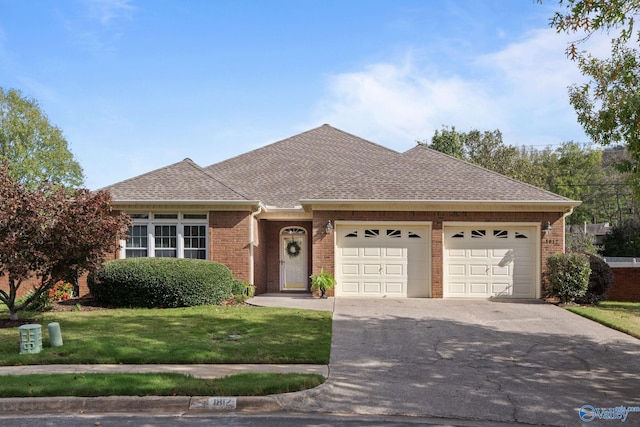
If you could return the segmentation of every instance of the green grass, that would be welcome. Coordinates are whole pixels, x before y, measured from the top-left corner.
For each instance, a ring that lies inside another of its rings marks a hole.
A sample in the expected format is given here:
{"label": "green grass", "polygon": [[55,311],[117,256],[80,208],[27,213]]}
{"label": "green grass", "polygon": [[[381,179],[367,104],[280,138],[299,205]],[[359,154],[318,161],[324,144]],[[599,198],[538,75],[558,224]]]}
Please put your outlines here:
{"label": "green grass", "polygon": [[92,397],[101,396],[258,396],[299,391],[318,386],[324,382],[324,377],[316,374],[299,374],[243,373],[217,379],[203,379],[177,374],[61,374],[39,375],[13,375],[0,377],[0,397],[33,397],[78,396]]}
{"label": "green grass", "polygon": [[[55,364],[92,364],[231,363],[298,363],[327,364],[329,360],[331,333],[331,313],[322,311],[244,306],[203,306],[197,307],[170,309],[115,309],[95,311],[20,313],[21,318],[35,317],[42,326],[43,350],[39,354],[19,355],[19,334],[17,328],[0,329],[0,365]],[[52,321],[60,324],[64,346],[50,348],[46,325]],[[8,318],[8,311],[0,309],[0,316]]]}
{"label": "green grass", "polygon": [[566,307],[568,310],[575,313],[600,323],[606,326],[626,333],[640,339],[640,303],[620,302],[603,302],[597,306]]}

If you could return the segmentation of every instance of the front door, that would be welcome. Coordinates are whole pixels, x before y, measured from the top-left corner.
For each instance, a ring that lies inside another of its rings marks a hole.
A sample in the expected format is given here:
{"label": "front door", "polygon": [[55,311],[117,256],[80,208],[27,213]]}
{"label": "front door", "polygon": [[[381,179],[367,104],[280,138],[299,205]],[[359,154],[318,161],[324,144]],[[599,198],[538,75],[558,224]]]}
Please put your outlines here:
{"label": "front door", "polygon": [[282,230],[280,236],[280,264],[281,268],[280,275],[280,286],[281,290],[307,290],[308,286],[306,230],[299,227],[289,227]]}

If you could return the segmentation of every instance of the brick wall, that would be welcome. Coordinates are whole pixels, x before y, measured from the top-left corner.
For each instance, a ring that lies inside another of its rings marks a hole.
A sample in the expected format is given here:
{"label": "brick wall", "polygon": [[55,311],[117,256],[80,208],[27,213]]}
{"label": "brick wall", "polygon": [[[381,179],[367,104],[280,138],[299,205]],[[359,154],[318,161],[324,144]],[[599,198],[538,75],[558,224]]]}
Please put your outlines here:
{"label": "brick wall", "polygon": [[[401,221],[405,222],[414,221],[432,222],[431,246],[432,260],[431,294],[433,298],[443,298],[443,244],[442,240],[443,222],[525,222],[541,224],[541,270],[542,276],[546,271],[546,258],[550,255],[564,251],[564,218],[562,214],[557,212],[399,212],[377,211],[314,211],[312,238],[313,242],[313,253],[312,274],[318,274],[321,268],[334,274],[334,235],[325,233],[326,221]],[[548,221],[551,225],[551,234],[544,233]]]}
{"label": "brick wall", "polygon": [[[249,229],[251,218],[251,211],[217,211],[209,213],[209,248],[210,260],[225,264],[232,272],[235,279],[249,282],[250,271],[249,267],[250,253],[249,249],[250,241],[250,236]],[[253,237],[259,237],[258,233]]]}
{"label": "brick wall", "polygon": [[612,270],[614,276],[614,280],[607,293],[607,300],[612,301],[640,302],[640,268],[636,267],[613,267]]}

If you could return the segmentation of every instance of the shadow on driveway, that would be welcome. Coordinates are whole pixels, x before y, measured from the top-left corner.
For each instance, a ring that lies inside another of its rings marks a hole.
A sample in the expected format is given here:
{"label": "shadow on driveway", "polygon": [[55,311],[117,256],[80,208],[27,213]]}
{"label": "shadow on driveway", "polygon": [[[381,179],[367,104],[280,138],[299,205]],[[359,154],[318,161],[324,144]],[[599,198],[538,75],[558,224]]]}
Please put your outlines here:
{"label": "shadow on driveway", "polygon": [[[640,406],[640,341],[549,304],[459,300],[382,300],[336,299],[333,326],[333,338],[329,380],[323,386],[287,404],[291,409],[370,414],[398,414],[565,426],[585,424],[578,416],[578,409],[584,405],[600,408]],[[640,425],[640,413],[628,413],[627,425]],[[590,425],[615,422],[595,419]]]}

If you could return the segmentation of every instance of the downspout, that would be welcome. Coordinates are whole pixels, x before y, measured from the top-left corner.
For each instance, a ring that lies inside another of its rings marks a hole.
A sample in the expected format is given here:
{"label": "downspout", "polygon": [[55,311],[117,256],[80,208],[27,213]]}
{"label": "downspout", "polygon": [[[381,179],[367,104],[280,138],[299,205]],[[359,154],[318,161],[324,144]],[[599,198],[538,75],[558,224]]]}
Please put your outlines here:
{"label": "downspout", "polygon": [[250,220],[250,245],[249,249],[250,249],[249,281],[249,285],[255,286],[254,280],[255,282],[254,253],[254,248],[255,236],[254,228],[256,216],[262,212],[262,206],[258,206],[257,211],[251,213]]}

